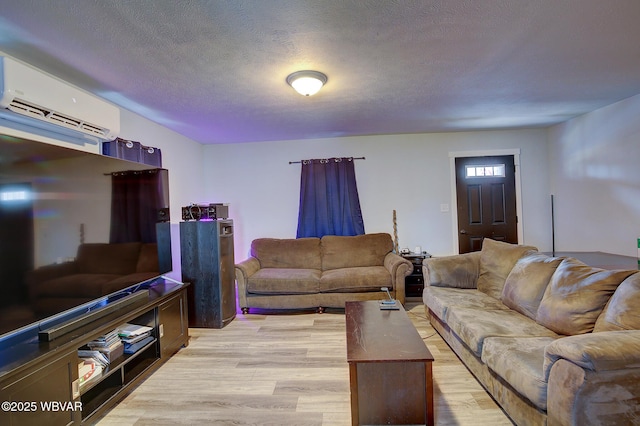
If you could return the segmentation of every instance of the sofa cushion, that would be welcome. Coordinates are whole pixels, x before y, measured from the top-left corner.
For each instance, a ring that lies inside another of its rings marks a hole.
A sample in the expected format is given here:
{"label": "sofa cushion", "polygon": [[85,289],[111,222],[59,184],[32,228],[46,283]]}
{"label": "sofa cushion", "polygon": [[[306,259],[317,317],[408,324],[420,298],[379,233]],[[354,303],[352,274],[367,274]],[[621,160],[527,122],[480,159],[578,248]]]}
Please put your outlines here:
{"label": "sofa cushion", "polygon": [[325,236],[321,238],[322,261],[322,270],[324,271],[343,268],[377,266],[383,266],[385,256],[393,250],[393,243],[390,235],[386,233],[376,233],[354,236]]}
{"label": "sofa cushion", "polygon": [[78,272],[83,273],[124,275],[135,272],[142,243],[136,242],[134,243],[87,243],[79,245],[77,256]]}
{"label": "sofa cushion", "polygon": [[247,286],[247,292],[254,294],[309,294],[318,292],[321,273],[318,269],[306,269],[298,268],[294,269],[276,268],[264,268],[259,270],[248,279]]}
{"label": "sofa cushion", "polygon": [[599,315],[603,310],[605,305],[620,283],[634,272],[625,270],[606,270],[589,266],[573,258],[566,258],[560,263],[552,277],[539,306],[536,317],[538,323],[560,334],[573,335],[591,332]]}
{"label": "sofa cushion", "polygon": [[458,337],[477,357],[481,356],[485,339],[489,337],[557,337],[556,333],[540,325],[523,315],[512,310],[492,310],[465,308],[453,306],[448,308],[447,323],[451,329]]}
{"label": "sofa cushion", "polygon": [[547,410],[547,383],[544,371],[545,347],[556,339],[552,337],[490,337],[485,340],[481,359],[496,375],[501,377],[520,394],[525,397],[540,410]]}
{"label": "sofa cushion", "polygon": [[624,280],[617,288],[598,318],[594,327],[594,332],[620,330],[640,330],[640,273],[634,273]]}
{"label": "sofa cushion", "polygon": [[369,267],[357,267],[336,269],[323,272],[320,279],[320,292],[349,292],[380,291],[380,287],[387,287],[391,290],[392,285],[391,276],[385,267],[381,266],[371,266]]}
{"label": "sofa cushion", "polygon": [[537,251],[536,247],[512,244],[485,238],[482,245],[480,261],[480,271],[477,285],[477,289],[489,295],[498,299],[501,297],[504,284],[507,277],[518,260],[526,253],[532,251]]}
{"label": "sofa cushion", "polygon": [[449,307],[453,306],[493,310],[500,309],[509,309],[502,302],[484,293],[474,289],[448,288],[426,286],[423,292],[423,300],[425,305],[439,318],[443,321],[447,321],[447,312]]}
{"label": "sofa cushion", "polygon": [[518,260],[506,279],[502,293],[501,300],[505,305],[530,318],[535,319],[539,305],[549,282],[551,277],[562,260],[562,258],[550,257],[541,253],[529,253]]}
{"label": "sofa cushion", "polygon": [[314,238],[284,239],[264,238],[252,240],[251,247],[251,255],[259,260],[261,268],[297,268],[321,270],[320,238]]}
{"label": "sofa cushion", "polygon": [[427,258],[423,260],[423,272],[425,283],[425,287],[441,287],[469,289],[476,289],[480,266],[480,252],[476,251],[475,252],[432,258]]}

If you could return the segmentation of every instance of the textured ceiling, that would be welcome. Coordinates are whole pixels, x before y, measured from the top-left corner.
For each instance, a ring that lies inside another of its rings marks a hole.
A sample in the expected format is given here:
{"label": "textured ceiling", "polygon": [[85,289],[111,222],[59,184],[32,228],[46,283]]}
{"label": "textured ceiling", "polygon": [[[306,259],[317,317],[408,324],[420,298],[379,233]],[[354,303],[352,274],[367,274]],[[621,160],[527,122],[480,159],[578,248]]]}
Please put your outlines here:
{"label": "textured ceiling", "polygon": [[[363,135],[534,127],[551,125],[640,93],[640,0],[436,0],[406,1],[326,0],[156,0],[152,1],[90,0],[0,0],[0,51],[31,64],[202,143],[227,143]],[[295,93],[284,81],[289,73],[305,68],[327,73],[329,81],[319,94],[306,98]]]}

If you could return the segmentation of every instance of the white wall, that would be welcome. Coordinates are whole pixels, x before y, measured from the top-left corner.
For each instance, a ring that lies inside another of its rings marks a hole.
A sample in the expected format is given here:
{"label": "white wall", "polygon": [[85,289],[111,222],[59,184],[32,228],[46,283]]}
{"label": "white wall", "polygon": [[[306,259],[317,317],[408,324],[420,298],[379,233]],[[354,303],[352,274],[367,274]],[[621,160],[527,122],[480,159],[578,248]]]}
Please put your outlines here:
{"label": "white wall", "polygon": [[549,159],[555,208],[556,250],[602,251],[632,256],[637,256],[636,241],[640,234],[640,96],[638,95],[600,109],[549,129]]}
{"label": "white wall", "polygon": [[235,224],[235,250],[236,262],[247,258],[251,240],[261,237],[296,238],[300,177],[300,165],[287,163],[303,159],[345,156],[367,157],[355,163],[358,186],[366,233],[385,232],[393,234],[392,216],[394,208],[397,212],[399,245],[411,248],[419,245],[434,255],[453,254],[452,213],[441,213],[440,204],[452,205],[449,152],[510,149],[521,149],[524,243],[536,245],[543,250],[550,250],[551,238],[549,185],[547,165],[548,154],[545,130],[502,131],[373,136],[204,146],[204,173],[202,197],[197,202],[229,202],[230,215]]}

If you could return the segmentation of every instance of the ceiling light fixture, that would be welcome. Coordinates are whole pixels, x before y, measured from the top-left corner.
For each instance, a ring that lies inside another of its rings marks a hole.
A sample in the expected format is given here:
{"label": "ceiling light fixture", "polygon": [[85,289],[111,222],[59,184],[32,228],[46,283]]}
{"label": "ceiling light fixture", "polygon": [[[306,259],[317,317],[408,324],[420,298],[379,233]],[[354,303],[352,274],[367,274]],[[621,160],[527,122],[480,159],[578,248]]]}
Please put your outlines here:
{"label": "ceiling light fixture", "polygon": [[299,93],[304,96],[310,96],[316,94],[323,86],[327,81],[327,76],[321,72],[306,70],[304,71],[298,71],[291,74],[287,77],[286,81],[290,85]]}

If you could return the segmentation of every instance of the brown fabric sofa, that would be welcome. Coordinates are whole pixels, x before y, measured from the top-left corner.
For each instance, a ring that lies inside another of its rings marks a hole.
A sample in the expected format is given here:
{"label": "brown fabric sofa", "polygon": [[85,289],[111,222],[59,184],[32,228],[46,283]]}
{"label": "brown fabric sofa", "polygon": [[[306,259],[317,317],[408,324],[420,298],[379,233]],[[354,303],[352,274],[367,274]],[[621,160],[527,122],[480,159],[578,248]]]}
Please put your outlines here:
{"label": "brown fabric sofa", "polygon": [[136,242],[115,244],[101,243],[87,243],[79,245],[76,257],[74,261],[44,266],[31,272],[27,278],[30,300],[33,309],[40,315],[53,314],[109,294],[129,286],[152,278],[158,275],[159,268],[158,263],[157,246],[154,242],[146,244]]}
{"label": "brown fabric sofa", "polygon": [[531,247],[512,245],[485,239],[480,252],[423,260],[425,287],[423,298],[431,323],[481,383],[517,425],[565,425],[638,424],[640,417],[640,275],[637,270],[607,270],[591,267],[573,258],[549,257]]}
{"label": "brown fabric sofa", "polygon": [[245,314],[251,308],[278,309],[300,309],[336,307],[343,308],[346,301],[382,299],[386,297],[380,287],[388,287],[392,296],[404,304],[404,278],[413,271],[411,262],[392,252],[393,246],[390,234],[378,233],[355,236],[325,236],[320,238],[281,239],[263,238],[254,240],[251,245],[251,257],[235,266],[239,304]]}

